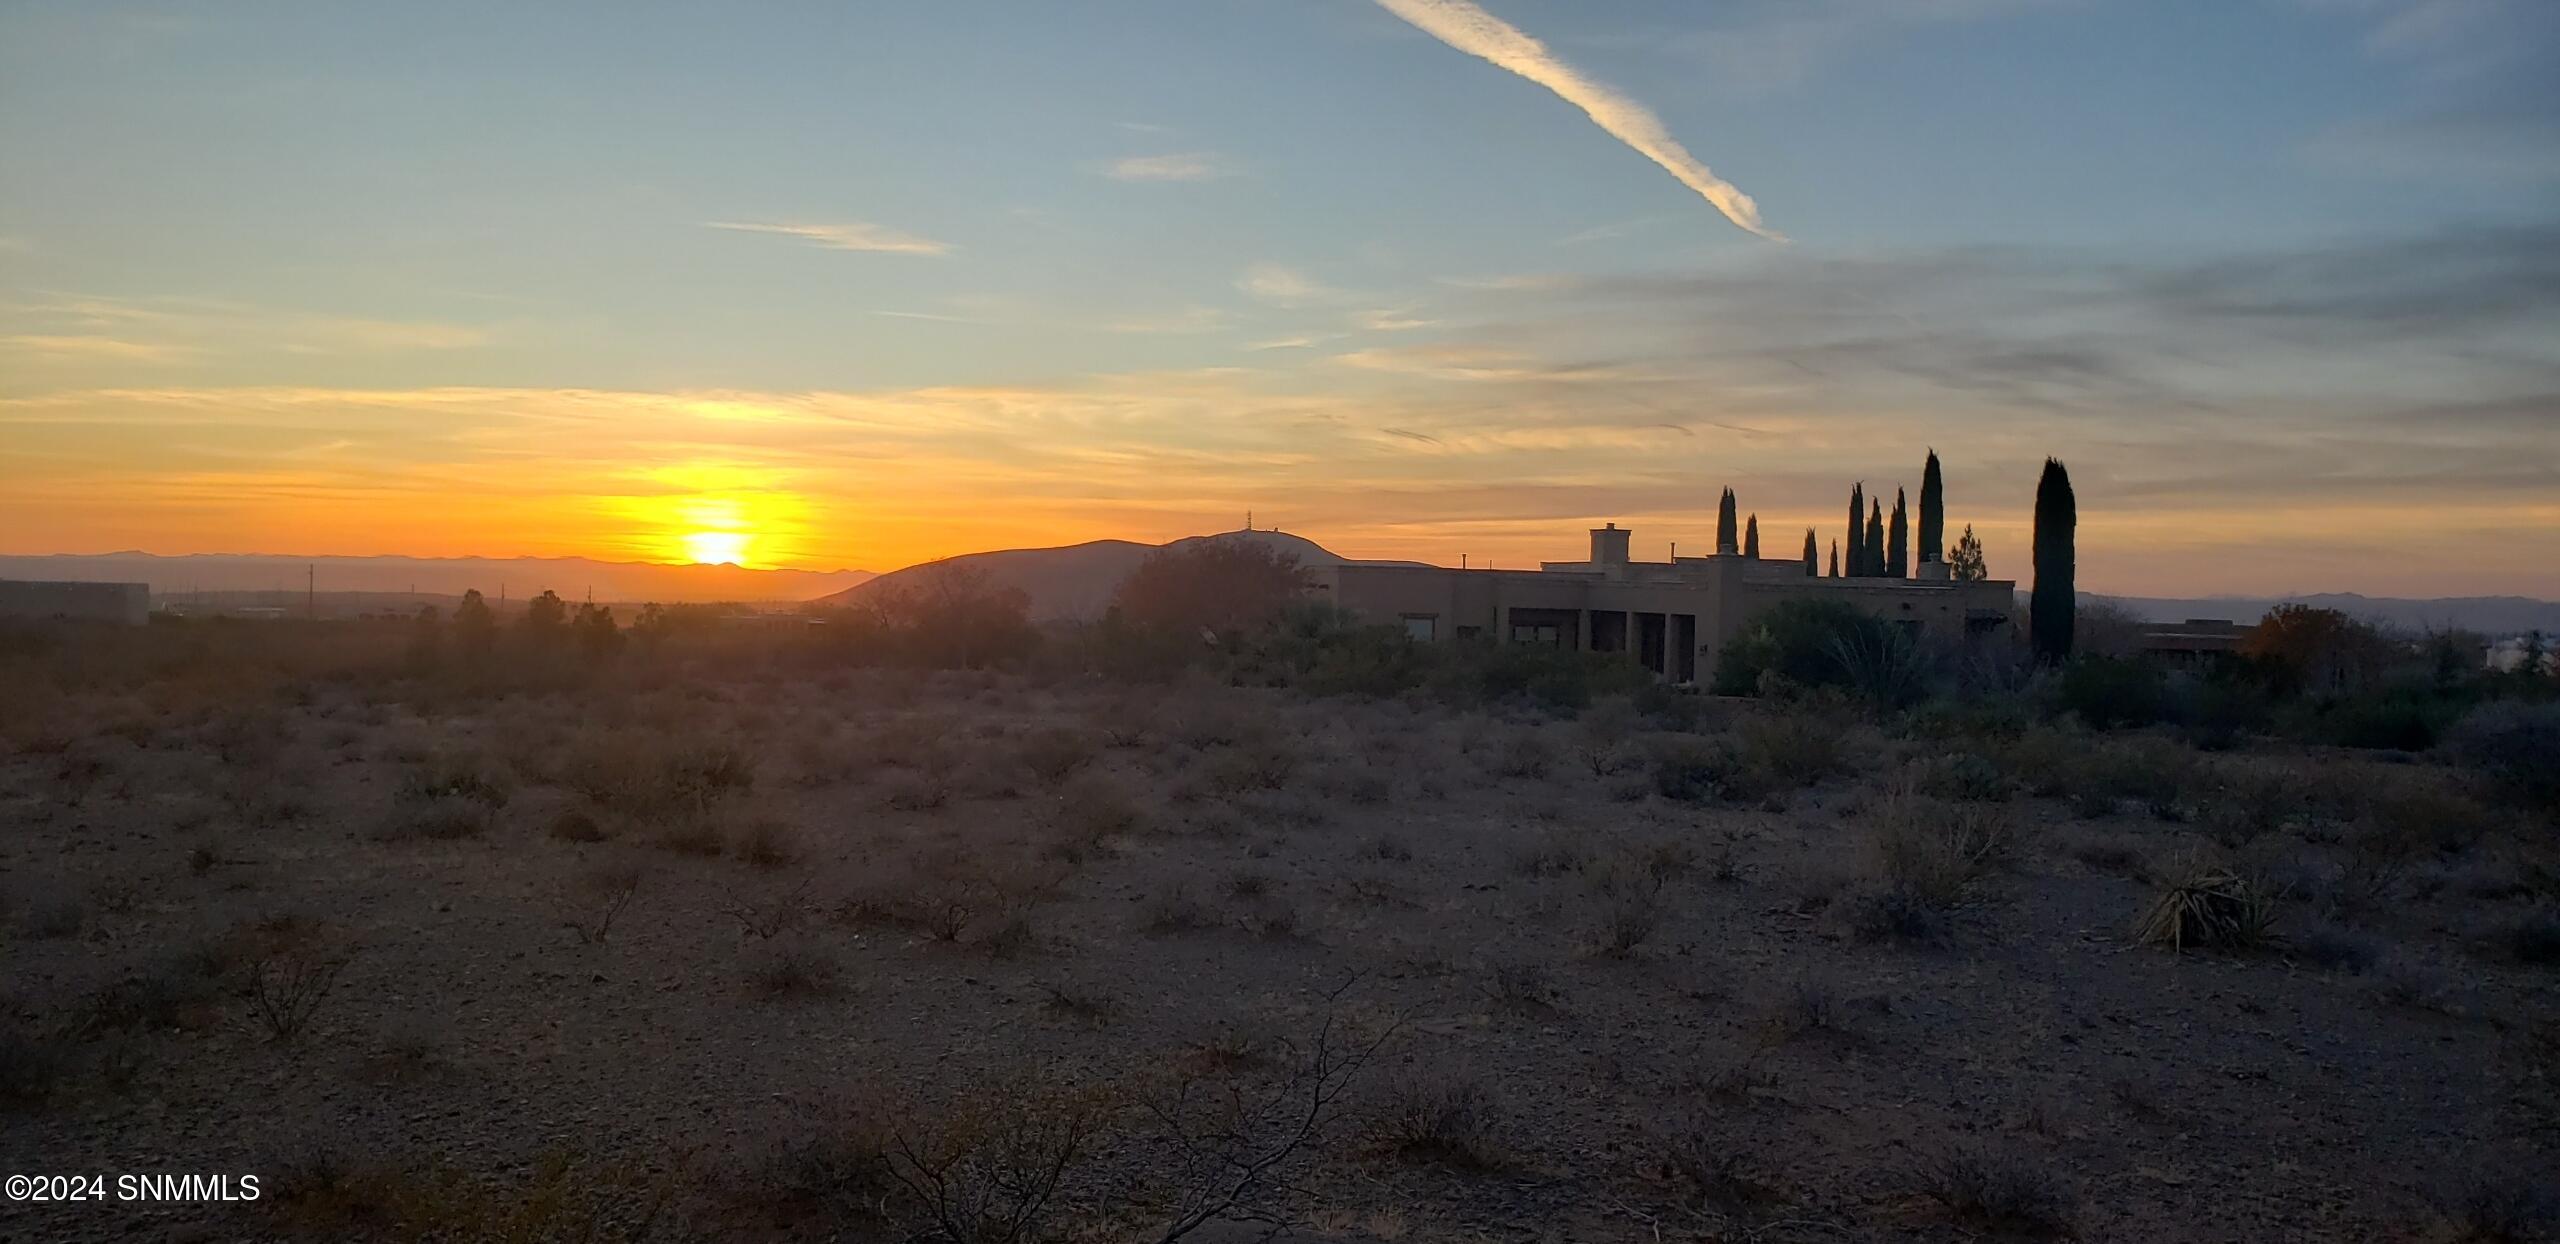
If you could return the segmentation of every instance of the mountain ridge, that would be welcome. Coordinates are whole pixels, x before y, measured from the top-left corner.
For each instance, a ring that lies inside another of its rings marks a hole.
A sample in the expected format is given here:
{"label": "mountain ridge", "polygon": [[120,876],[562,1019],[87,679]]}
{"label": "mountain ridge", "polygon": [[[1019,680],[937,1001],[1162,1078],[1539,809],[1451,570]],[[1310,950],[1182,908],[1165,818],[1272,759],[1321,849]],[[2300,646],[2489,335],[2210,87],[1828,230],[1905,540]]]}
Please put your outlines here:
{"label": "mountain ridge", "polygon": [[1063,546],[994,550],[958,555],[888,572],[812,603],[823,606],[850,605],[910,583],[934,567],[960,565],[984,570],[993,585],[1022,589],[1031,601],[1030,614],[1035,621],[1093,620],[1105,614],[1120,584],[1146,557],[1162,549],[1178,548],[1208,540],[1251,539],[1298,555],[1302,567],[1345,564],[1418,565],[1423,563],[1345,558],[1306,537],[1284,532],[1251,529],[1183,537],[1158,546],[1113,538]]}

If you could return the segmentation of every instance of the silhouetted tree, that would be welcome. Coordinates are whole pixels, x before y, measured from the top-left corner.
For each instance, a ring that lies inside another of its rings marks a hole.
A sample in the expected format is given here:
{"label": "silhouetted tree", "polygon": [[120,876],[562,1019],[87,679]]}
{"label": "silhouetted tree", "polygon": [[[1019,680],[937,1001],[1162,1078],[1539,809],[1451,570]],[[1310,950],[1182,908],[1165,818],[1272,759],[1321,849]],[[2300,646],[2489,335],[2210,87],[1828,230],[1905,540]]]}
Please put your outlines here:
{"label": "silhouetted tree", "polygon": [[2239,650],[2283,692],[2348,690],[2376,679],[2392,657],[2392,645],[2376,628],[2339,611],[2289,603],[2273,607],[2243,639]]}
{"label": "silhouetted tree", "polygon": [[1864,540],[1865,564],[1864,573],[1870,577],[1881,577],[1885,571],[1885,539],[1884,520],[1879,497],[1870,500],[1870,512]]}
{"label": "silhouetted tree", "polygon": [[1294,554],[1257,541],[1209,539],[1159,550],[1149,555],[1119,588],[1114,604],[1131,623],[1189,634],[1205,630],[1223,638],[1258,628],[1272,621],[1303,595],[1305,576]]}
{"label": "silhouetted tree", "polygon": [[1979,581],[1987,579],[1987,566],[1982,545],[1968,523],[1957,544],[1950,563],[1951,578],[1960,581]]}
{"label": "silhouetted tree", "polygon": [[424,605],[414,614],[405,659],[412,673],[425,673],[440,663],[444,644],[444,629],[438,609],[432,605]]}
{"label": "silhouetted tree", "polygon": [[1909,578],[1909,535],[1904,492],[1897,487],[1896,505],[1890,517],[1885,573],[1889,578]]}
{"label": "silhouetted tree", "polygon": [[455,611],[453,622],[453,631],[456,649],[467,657],[476,658],[490,651],[495,635],[496,626],[493,613],[477,589],[469,589]]}
{"label": "silhouetted tree", "polygon": [[1760,546],[1756,512],[1749,517],[1746,525],[1742,552],[1744,557],[1755,559],[1760,558]]}
{"label": "silhouetted tree", "polygon": [[995,586],[982,568],[964,563],[938,562],[919,569],[869,603],[880,624],[898,632],[912,657],[933,667],[975,669],[1026,653],[1039,638],[1028,619],[1029,597],[1021,588]]}
{"label": "silhouetted tree", "polygon": [[2031,644],[2039,659],[2056,664],[2068,658],[2072,650],[2075,605],[2076,503],[2064,464],[2048,457],[2036,491],[2032,544],[2033,580],[2030,605]]}
{"label": "silhouetted tree", "polygon": [[557,636],[567,622],[567,608],[565,602],[553,591],[547,589],[527,603],[526,611],[519,624],[523,632],[534,641],[546,641]]}
{"label": "silhouetted tree", "polygon": [[1926,459],[1919,503],[1917,560],[1922,566],[1944,560],[1943,513],[1944,490],[1939,458],[1931,448]]}
{"label": "silhouetted tree", "polygon": [[590,660],[603,660],[619,653],[626,640],[614,621],[610,607],[590,603],[580,606],[573,627],[579,648]]}
{"label": "silhouetted tree", "polygon": [[[1862,483],[1853,485],[1849,506],[1848,527],[1846,541],[1848,551],[1847,572],[1852,577],[1864,574],[1863,563],[1865,504]],[[1839,551],[1835,545],[1835,554]]]}
{"label": "silhouetted tree", "polygon": [[1810,577],[1819,577],[1820,572],[1819,551],[1815,529],[1809,527],[1806,531],[1802,554],[1805,576]]}
{"label": "silhouetted tree", "polygon": [[1716,551],[1721,555],[1733,555],[1737,550],[1736,515],[1737,511],[1735,493],[1729,488],[1725,488],[1719,502]]}

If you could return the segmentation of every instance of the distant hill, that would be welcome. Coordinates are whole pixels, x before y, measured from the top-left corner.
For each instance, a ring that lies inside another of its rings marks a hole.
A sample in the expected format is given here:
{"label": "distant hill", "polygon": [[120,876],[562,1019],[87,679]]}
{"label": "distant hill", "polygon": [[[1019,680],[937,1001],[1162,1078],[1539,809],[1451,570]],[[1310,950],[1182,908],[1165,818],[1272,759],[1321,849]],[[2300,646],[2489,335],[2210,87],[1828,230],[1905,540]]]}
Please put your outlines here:
{"label": "distant hill", "polygon": [[1107,610],[1122,581],[1157,548],[1178,548],[1206,540],[1251,540],[1296,554],[1301,566],[1318,567],[1345,564],[1417,565],[1413,562],[1364,562],[1339,556],[1308,539],[1288,533],[1256,530],[1188,537],[1159,546],[1120,540],[1104,540],[1063,547],[1004,550],[965,554],[884,574],[814,603],[842,606],[911,582],[929,567],[949,564],[979,568],[997,585],[1022,589],[1031,599],[1031,615],[1036,620],[1092,620]]}
{"label": "distant hill", "polygon": [[2084,599],[2112,601],[2151,621],[2177,621],[2193,618],[2222,618],[2244,623],[2254,622],[2279,603],[2297,603],[2331,609],[2390,628],[2412,631],[2460,629],[2492,636],[2513,635],[2536,629],[2560,635],[2560,602],[2512,596],[2411,599],[2369,597],[2353,593],[2317,593],[2273,598],[2219,597],[2184,599],[2085,595]]}
{"label": "distant hill", "polygon": [[581,558],[527,558],[305,557],[259,554],[153,555],[139,551],[90,555],[0,556],[0,579],[147,582],[156,597],[181,598],[193,592],[303,592],[308,568],[318,591],[458,596],[474,587],[493,599],[504,589],[509,597],[522,600],[548,588],[566,598],[625,602],[796,601],[845,589],[872,578],[871,571],[763,570],[733,566],[607,562]]}

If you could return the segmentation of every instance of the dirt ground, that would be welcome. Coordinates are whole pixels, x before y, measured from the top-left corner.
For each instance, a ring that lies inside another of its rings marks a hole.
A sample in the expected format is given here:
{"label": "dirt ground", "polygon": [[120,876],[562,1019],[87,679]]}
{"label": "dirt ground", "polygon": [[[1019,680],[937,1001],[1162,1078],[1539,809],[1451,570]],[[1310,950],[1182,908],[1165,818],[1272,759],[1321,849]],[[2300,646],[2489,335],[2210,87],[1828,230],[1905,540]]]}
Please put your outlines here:
{"label": "dirt ground", "polygon": [[[2553,826],[2423,762],[2269,747],[2206,757],[2165,739],[1931,736],[1832,713],[1718,701],[1679,731],[1607,704],[1574,721],[1204,686],[1039,685],[1000,675],[826,675],[472,701],[397,702],[341,686],[49,739],[0,760],[0,984],[10,1022],[0,1172],[259,1176],[256,1202],[0,1204],[5,1239],[590,1238],[657,1237],[931,1239],[856,1162],[849,1135],[1050,1136],[1091,1122],[1031,1238],[1160,1239],[1174,1200],[1227,1170],[1179,1141],[1182,1104],[1302,1089],[1317,1051],[1343,1071],[1320,1125],[1239,1203],[1305,1240],[1924,1240],[2051,1236],[2107,1241],[2451,1240],[2548,1229],[2537,1189],[2560,1164],[2560,991],[2519,939],[2554,898]],[[2267,898],[2273,929],[2183,953],[2135,936],[2166,887],[2221,866]],[[1724,745],[1755,775],[1703,794],[1666,778],[1662,756]],[[1188,1239],[1261,1239],[1259,1229],[1220,1222]]]}

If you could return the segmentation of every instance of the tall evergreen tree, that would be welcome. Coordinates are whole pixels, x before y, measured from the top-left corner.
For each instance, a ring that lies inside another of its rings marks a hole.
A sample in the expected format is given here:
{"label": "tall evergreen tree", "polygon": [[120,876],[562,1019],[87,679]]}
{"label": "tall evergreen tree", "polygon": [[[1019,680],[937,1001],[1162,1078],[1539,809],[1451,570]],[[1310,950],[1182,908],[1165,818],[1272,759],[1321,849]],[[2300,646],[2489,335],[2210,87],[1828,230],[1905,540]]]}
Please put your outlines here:
{"label": "tall evergreen tree", "polygon": [[1720,498],[1716,542],[1716,552],[1721,555],[1734,555],[1737,551],[1736,494],[1729,488],[1725,488]]}
{"label": "tall evergreen tree", "polygon": [[1944,560],[1943,511],[1944,489],[1938,456],[1930,449],[1926,460],[1919,504],[1917,563],[1924,565]]}
{"label": "tall evergreen tree", "polygon": [[2035,501],[2032,553],[2034,579],[2031,591],[2030,612],[2031,643],[2038,659],[2055,664],[2068,658],[2073,647],[2075,614],[2076,501],[2063,463],[2048,457],[2038,484]]}
{"label": "tall evergreen tree", "polygon": [[1835,579],[1842,578],[1841,551],[1839,540],[1835,539],[1832,543],[1830,548],[1829,577]]}
{"label": "tall evergreen tree", "polygon": [[1958,581],[1979,581],[1987,579],[1987,565],[1982,545],[1968,523],[1954,549],[1950,562],[1951,578]]}
{"label": "tall evergreen tree", "polygon": [[1756,513],[1749,516],[1746,526],[1742,553],[1747,558],[1756,559],[1760,557],[1760,544]]}
{"label": "tall evergreen tree", "polygon": [[1879,498],[1870,499],[1870,512],[1864,540],[1865,566],[1864,573],[1870,577],[1881,577],[1885,571],[1885,536],[1883,515]]}
{"label": "tall evergreen tree", "polygon": [[1862,483],[1854,485],[1849,504],[1848,528],[1846,541],[1848,549],[1847,569],[1852,577],[1864,574],[1862,554],[1864,539],[1864,525],[1865,503]]}
{"label": "tall evergreen tree", "polygon": [[1802,554],[1805,576],[1810,577],[1820,577],[1819,551],[1815,529],[1808,527],[1805,537]]}
{"label": "tall evergreen tree", "polygon": [[1891,514],[1888,539],[1886,570],[1887,577],[1900,579],[1909,577],[1909,534],[1904,492],[1898,487],[1896,505]]}

